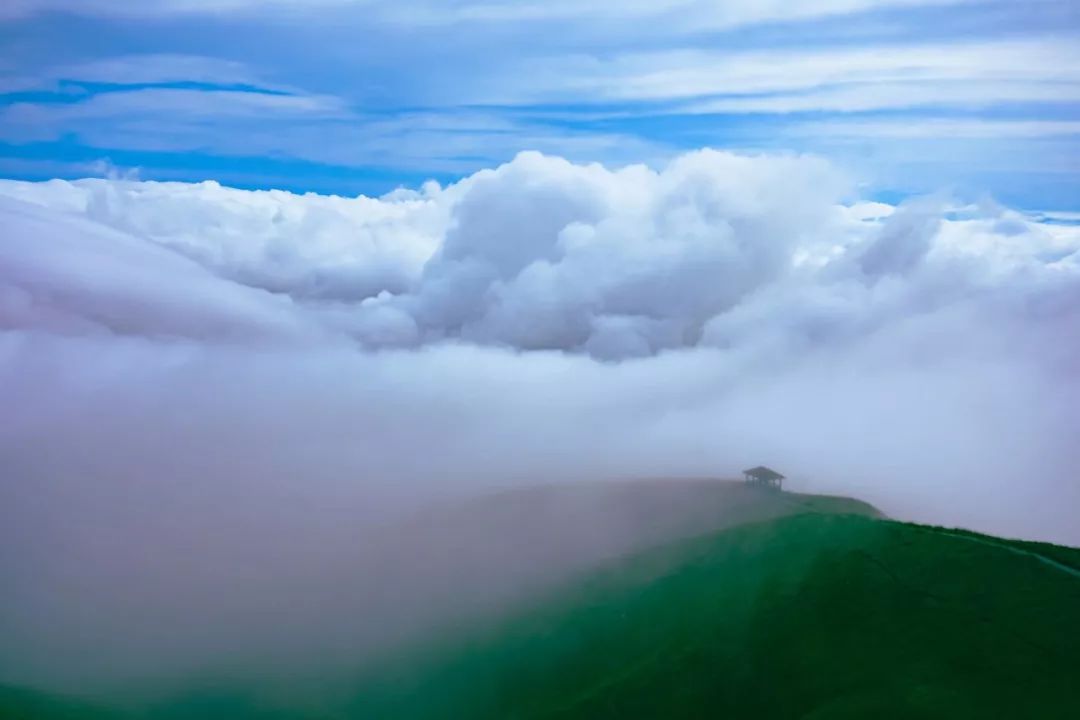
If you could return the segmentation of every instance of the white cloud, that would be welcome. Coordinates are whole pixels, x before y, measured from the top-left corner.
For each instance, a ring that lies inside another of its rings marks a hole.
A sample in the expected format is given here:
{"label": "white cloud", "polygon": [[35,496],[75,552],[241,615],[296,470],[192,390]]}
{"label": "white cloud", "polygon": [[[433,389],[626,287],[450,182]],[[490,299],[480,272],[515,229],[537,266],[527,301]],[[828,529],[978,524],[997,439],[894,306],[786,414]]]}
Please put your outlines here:
{"label": "white cloud", "polygon": [[[875,302],[878,279],[904,278],[887,302],[952,302],[952,294],[921,296],[924,281],[954,269],[953,246],[944,242],[960,226],[974,239],[980,226],[1011,229],[990,234],[979,253],[965,255],[965,291],[988,290],[973,282],[980,273],[1035,273],[1050,279],[1077,270],[1071,258],[1043,268],[1040,252],[1069,256],[1076,235],[1070,227],[1035,224],[1022,218],[945,221],[942,208],[888,210],[864,204],[848,208],[839,203],[851,193],[849,182],[825,161],[799,156],[749,157],[705,151],[681,156],[659,172],[640,165],[614,170],[526,152],[507,165],[478,173],[444,189],[429,184],[421,193],[400,192],[382,199],[353,199],[231,190],[210,182],[199,185],[99,180],[43,184],[5,183],[0,192],[49,208],[65,210],[125,234],[128,243],[146,242],[178,252],[224,282],[267,291],[297,304],[322,331],[341,331],[371,346],[427,343],[450,339],[517,348],[583,351],[605,357],[645,354],[708,343],[730,346],[727,313],[774,301],[777,290],[797,304],[792,288],[809,287],[815,298],[847,303],[855,286],[867,294],[850,313],[834,319],[838,335],[890,321],[890,307]],[[794,343],[807,340],[792,327]]]}
{"label": "white cloud", "polygon": [[459,0],[455,2],[421,2],[408,5],[385,3],[382,8],[388,19],[407,24],[495,23],[553,21],[600,22],[617,20],[623,23],[650,22],[654,30],[669,35],[723,29],[769,22],[798,21],[830,16],[838,16],[899,7],[972,4],[981,0],[799,0],[744,2],[737,0],[604,0],[585,4],[574,0],[551,0],[544,2],[529,0]]}
{"label": "white cloud", "polygon": [[153,17],[198,14],[218,15],[230,13],[304,10],[314,6],[324,9],[359,7],[369,14],[402,23],[417,24],[477,22],[506,22],[567,19],[592,20],[612,17],[653,19],[665,16],[678,21],[677,28],[686,31],[692,26],[716,28],[795,18],[799,19],[861,12],[883,8],[974,3],[979,0],[795,0],[748,3],[737,0],[710,1],[706,0],[601,0],[591,3],[557,0],[538,2],[531,0],[456,0],[435,2],[424,0],[406,6],[386,0],[159,0],[153,4],[132,0],[11,0],[0,12],[0,18],[19,18],[47,11],[55,11],[123,17]]}
{"label": "white cloud", "polygon": [[288,91],[167,88],[142,88],[85,95],[66,103],[17,102],[0,109],[0,136],[15,142],[47,141],[69,136],[96,148],[160,152],[188,151],[229,156],[275,156],[339,166],[388,167],[463,174],[514,155],[522,146],[579,159],[602,158],[611,162],[644,161],[669,156],[669,148],[618,132],[588,132],[549,126],[480,110],[416,111],[382,115],[363,114],[338,97]]}
{"label": "white cloud", "polygon": [[[414,506],[526,482],[631,476],[718,475],[763,461],[789,472],[798,490],[855,494],[900,517],[1078,544],[1075,430],[1080,406],[1080,226],[1044,223],[991,204],[957,208],[933,199],[893,206],[857,200],[844,176],[821,159],[796,156],[741,156],[701,150],[678,158],[665,168],[584,166],[532,153],[444,188],[433,184],[375,199],[238,191],[216,185],[102,180],[0,183],[0,384],[9,413],[0,425],[0,545],[21,551],[0,555],[0,585],[20,590],[0,597],[0,612],[23,631],[0,648],[0,672],[9,680],[74,689],[262,664],[269,658],[348,657],[415,626],[416,607],[382,602],[355,570],[365,533]],[[117,638],[102,663],[102,637]]]}
{"label": "white cloud", "polygon": [[365,4],[366,0],[159,0],[150,4],[139,0],[9,0],[0,11],[0,18],[16,19],[44,12],[62,12],[82,14],[127,17],[154,17],[191,14],[202,14],[213,15],[244,11],[264,10],[269,8],[307,5],[340,6]]}
{"label": "white cloud", "polygon": [[280,191],[252,192],[225,188],[212,182],[198,184],[87,180],[70,183],[62,181],[40,184],[6,182],[0,192],[51,210],[82,216],[94,222],[174,251],[232,282],[303,298],[360,300],[385,290],[399,293],[409,289],[437,245],[448,220],[446,207],[437,201],[442,192],[436,185],[427,186],[423,193],[400,193],[392,200],[294,195]]}
{"label": "white cloud", "polygon": [[232,90],[201,90],[172,88],[151,88],[102,93],[89,96],[80,101],[62,104],[15,103],[4,108],[0,114],[0,122],[9,129],[7,134],[12,135],[19,131],[28,134],[75,126],[80,123],[104,119],[125,121],[142,116],[172,118],[174,122],[185,120],[219,120],[264,118],[273,120],[294,119],[328,119],[349,117],[341,101],[333,97]]}
{"label": "white cloud", "polygon": [[801,123],[787,131],[794,135],[806,135],[819,137],[860,138],[880,138],[983,139],[1065,137],[1080,135],[1080,121],[1058,120],[1016,120],[937,118],[921,118],[915,122],[910,119],[886,119],[868,120],[835,120],[824,122]]}
{"label": "white cloud", "polygon": [[[1067,130],[1067,103],[1080,101],[1080,56],[1069,36],[1041,31],[960,36],[945,31],[933,42],[905,27],[883,36],[861,20],[848,29],[844,21],[819,22],[824,35],[811,45],[796,41],[803,29],[798,23],[751,33],[731,44],[701,30],[711,24],[778,16],[793,20],[882,4],[840,0],[803,3],[486,3],[364,5],[359,13],[338,18],[324,12],[278,24],[270,11],[227,21],[248,28],[265,21],[275,42],[291,43],[278,57],[246,43],[220,50],[222,57],[211,57],[187,35],[162,45],[162,52],[138,56],[125,41],[110,50],[117,55],[60,63],[16,61],[4,82],[10,90],[51,88],[74,94],[13,103],[0,109],[0,135],[10,144],[68,139],[99,151],[187,152],[228,157],[272,156],[328,165],[462,175],[531,148],[580,160],[651,163],[668,156],[669,147],[713,142],[732,147],[776,146],[753,137],[752,118],[737,119],[733,134],[706,116],[674,121],[662,136],[641,119],[654,115],[849,113],[914,108],[963,109],[976,115],[1005,104],[1012,121],[996,126],[1004,135],[957,120],[907,124],[906,133],[984,139],[1003,158],[1013,150],[1012,169],[1020,172],[1030,152],[1017,141]],[[398,39],[414,31],[381,25],[395,12],[404,16],[433,13],[432,23],[481,16],[564,18],[567,28],[543,27],[556,44],[533,46],[516,42],[520,27],[426,27],[415,30],[425,47],[405,54]],[[85,5],[85,10],[174,14],[207,6],[201,3]],[[796,129],[778,127],[791,120],[774,116],[777,133],[802,149],[823,150]],[[123,92],[80,91],[78,82],[134,85]],[[861,138],[893,136],[902,128],[867,123]],[[354,43],[351,31],[311,33],[307,22],[357,29]],[[207,89],[138,87],[142,83],[191,83],[211,85]],[[482,48],[500,61],[484,63],[472,48]],[[943,20],[968,17],[965,11],[941,11]],[[612,30],[600,30],[609,15],[621,19]],[[892,150],[879,142],[873,158],[886,157]],[[167,35],[168,23],[154,24],[153,32]],[[235,12],[246,5],[219,6],[220,12]],[[374,35],[389,34],[384,48]],[[155,168],[168,178],[175,168]],[[653,37],[657,26],[671,37]]]}
{"label": "white cloud", "polygon": [[220,338],[240,342],[268,338],[303,338],[308,331],[287,299],[220,281],[199,265],[166,250],[82,218],[64,216],[5,198],[1,207],[7,239],[0,250],[0,305],[4,328],[94,335],[108,333],[147,336],[184,336],[203,339]]}
{"label": "white cloud", "polygon": [[682,108],[685,113],[773,113],[820,112],[854,113],[879,110],[898,110],[906,108],[951,108],[968,109],[1000,104],[1041,103],[1070,103],[1080,98],[1080,84],[975,82],[971,83],[932,82],[886,83],[880,84],[869,83],[837,88],[825,88],[804,94],[781,93],[773,95],[721,98],[693,103]]}
{"label": "white cloud", "polygon": [[147,53],[106,58],[73,65],[67,65],[52,69],[49,74],[56,79],[123,84],[186,82],[200,82],[220,84],[237,83],[255,83],[252,71],[242,63],[207,56]]}
{"label": "white cloud", "polygon": [[689,107],[692,112],[784,112],[794,110],[859,110],[927,104],[964,104],[1021,100],[1076,100],[1080,95],[1080,53],[1073,42],[1051,38],[1020,40],[897,45],[883,49],[879,47],[830,48],[821,50],[783,49],[734,52],[719,50],[686,50],[624,54],[607,61],[590,58],[569,59],[547,73],[538,66],[534,82],[551,81],[550,93],[577,92],[610,99],[658,101],[718,96]]}

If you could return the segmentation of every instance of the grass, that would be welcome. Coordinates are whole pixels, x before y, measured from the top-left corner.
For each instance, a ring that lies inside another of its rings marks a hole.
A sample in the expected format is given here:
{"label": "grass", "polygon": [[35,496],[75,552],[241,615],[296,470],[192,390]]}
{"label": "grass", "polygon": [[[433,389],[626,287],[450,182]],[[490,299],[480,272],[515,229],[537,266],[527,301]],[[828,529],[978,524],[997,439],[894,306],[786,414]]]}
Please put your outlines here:
{"label": "grass", "polygon": [[0,718],[7,720],[119,720],[118,714],[78,699],[37,692],[26,689],[0,685]]}
{"label": "grass", "polygon": [[878,519],[869,507],[840,499],[784,496],[796,514],[733,528],[626,557],[513,616],[389,659],[360,674],[343,700],[320,705],[269,705],[257,688],[192,693],[124,714],[111,714],[79,703],[0,689],[0,717],[33,720],[255,720],[375,718],[381,719],[701,718],[712,717],[832,720],[851,718],[1080,718],[1080,579],[1010,548],[1040,553],[1072,568],[1080,551],[917,526]]}
{"label": "grass", "polygon": [[1080,689],[1074,681],[1080,666],[1080,581],[1030,558],[907,525],[853,516],[804,515],[734,530],[642,556],[612,569],[557,603],[458,646],[414,658],[367,680],[352,708],[357,717],[430,718],[565,718],[686,717],[834,718],[1005,717],[1074,718],[1080,713]]}

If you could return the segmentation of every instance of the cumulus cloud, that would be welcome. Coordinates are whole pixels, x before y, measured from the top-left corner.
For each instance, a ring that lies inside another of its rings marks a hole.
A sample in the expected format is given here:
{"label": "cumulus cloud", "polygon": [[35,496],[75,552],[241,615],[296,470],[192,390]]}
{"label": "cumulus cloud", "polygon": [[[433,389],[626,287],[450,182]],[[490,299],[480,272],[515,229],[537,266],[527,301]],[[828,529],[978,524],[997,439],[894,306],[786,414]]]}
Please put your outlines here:
{"label": "cumulus cloud", "polygon": [[1029,217],[989,203],[968,207],[937,196],[893,206],[860,199],[844,173],[814,157],[736,155],[700,150],[660,168],[581,165],[531,152],[443,188],[433,183],[378,198],[343,198],[116,179],[0,184],[0,386],[5,414],[0,430],[0,585],[6,587],[0,630],[19,641],[0,653],[4,676],[29,682],[64,676],[71,686],[85,679],[101,637],[72,630],[90,624],[106,633],[139,619],[103,676],[137,677],[163,646],[173,648],[169,672],[197,667],[232,637],[261,638],[248,652],[300,651],[280,618],[348,617],[338,590],[365,530],[419,505],[524,483],[636,476],[724,475],[764,461],[790,473],[794,489],[855,494],[899,517],[1078,544],[1075,428],[1080,426],[1080,227]]}
{"label": "cumulus cloud", "polygon": [[[616,334],[633,344],[644,341],[646,353],[697,345],[703,324],[757,287],[786,274],[795,249],[816,248],[833,235],[858,232],[831,204],[845,192],[846,179],[822,161],[809,158],[752,158],[705,151],[682,156],[660,173],[640,165],[613,171],[598,165],[582,166],[530,152],[497,169],[481,172],[445,189],[431,183],[418,192],[401,191],[380,199],[297,196],[279,192],[254,193],[225,189],[213,183],[190,185],[97,180],[5,185],[5,193],[45,208],[37,212],[43,219],[58,208],[124,235],[126,241],[185,256],[222,284],[269,291],[275,301],[307,314],[313,328],[346,322],[340,329],[376,348],[387,335],[412,345],[451,339],[518,348],[580,351],[619,344]],[[407,332],[386,332],[396,324]]]}
{"label": "cumulus cloud", "polygon": [[[926,198],[895,207],[856,201],[848,178],[822,159],[796,156],[744,156],[703,150],[681,156],[659,171],[636,165],[614,170],[531,153],[445,188],[431,182],[417,191],[401,190],[377,199],[240,191],[216,185],[100,180],[5,183],[0,193],[26,204],[7,203],[15,241],[6,248],[11,293],[47,295],[55,305],[72,288],[69,277],[44,281],[35,273],[55,270],[48,261],[31,271],[29,247],[46,259],[56,257],[60,242],[116,263],[116,273],[136,266],[135,275],[150,275],[150,261],[112,258],[134,248],[168,268],[180,262],[221,293],[243,295],[278,317],[370,350],[456,341],[521,350],[559,350],[610,360],[706,346],[743,350],[782,327],[785,342],[808,335],[859,336],[890,322],[909,305],[939,311],[976,296],[998,297],[1019,287],[1038,293],[1074,280],[1076,228],[1036,222],[999,207],[971,209],[948,220],[945,198]],[[93,305],[78,299],[66,310],[87,320]],[[85,273],[102,287],[114,286],[110,272]],[[154,283],[143,290],[152,302],[169,287]],[[174,327],[155,334],[200,335]],[[119,304],[141,314],[142,303]]]}

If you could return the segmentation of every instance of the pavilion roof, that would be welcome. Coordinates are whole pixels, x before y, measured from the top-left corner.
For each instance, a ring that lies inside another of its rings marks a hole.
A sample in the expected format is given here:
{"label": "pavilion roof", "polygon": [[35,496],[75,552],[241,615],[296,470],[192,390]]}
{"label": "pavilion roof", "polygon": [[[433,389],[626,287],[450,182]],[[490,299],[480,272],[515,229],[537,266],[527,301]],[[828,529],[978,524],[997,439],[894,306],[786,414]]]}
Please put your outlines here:
{"label": "pavilion roof", "polygon": [[742,471],[747,475],[756,479],[767,480],[781,480],[786,477],[770,468],[763,466],[758,466]]}

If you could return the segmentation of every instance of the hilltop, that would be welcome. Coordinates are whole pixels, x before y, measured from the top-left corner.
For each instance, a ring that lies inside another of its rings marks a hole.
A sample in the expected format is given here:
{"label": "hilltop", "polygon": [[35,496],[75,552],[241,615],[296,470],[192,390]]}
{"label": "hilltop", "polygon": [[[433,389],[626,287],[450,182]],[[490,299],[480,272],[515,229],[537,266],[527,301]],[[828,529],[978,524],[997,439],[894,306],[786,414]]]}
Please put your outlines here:
{"label": "hilltop", "polygon": [[[389,718],[519,718],[732,717],[832,719],[866,717],[1075,717],[1080,701],[1073,677],[1080,664],[1080,550],[895,522],[858,500],[772,492],[719,481],[686,480],[550,486],[495,493],[480,500],[431,510],[383,530],[382,541],[404,543],[417,562],[381,574],[387,604],[410,597],[419,609],[452,602],[450,611],[419,613],[410,640],[356,665],[346,681],[321,698],[282,690],[274,681],[230,680],[172,691],[151,701],[112,698],[98,707],[21,690],[0,690],[0,717],[49,719],[202,720]],[[357,616],[356,624],[378,622],[378,617]]]}
{"label": "hilltop", "polygon": [[395,523],[370,539],[371,546],[408,548],[409,557],[379,577],[393,596],[439,591],[424,584],[445,582],[447,576],[455,577],[456,601],[475,593],[477,605],[490,612],[501,599],[509,605],[583,576],[612,561],[665,544],[737,526],[802,513],[851,514],[880,517],[881,513],[869,504],[849,498],[774,492],[737,481],[706,479],[659,479],[541,485],[497,492],[468,501],[434,507],[403,522]]}
{"label": "hilltop", "polygon": [[857,516],[813,513],[743,526],[634,557],[605,570],[551,603],[478,636],[369,676],[354,705],[359,717],[434,718],[620,718],[624,717],[893,718],[1075,717],[1080,708],[1075,672],[1080,666],[1080,576],[1080,550],[1033,545]]}

